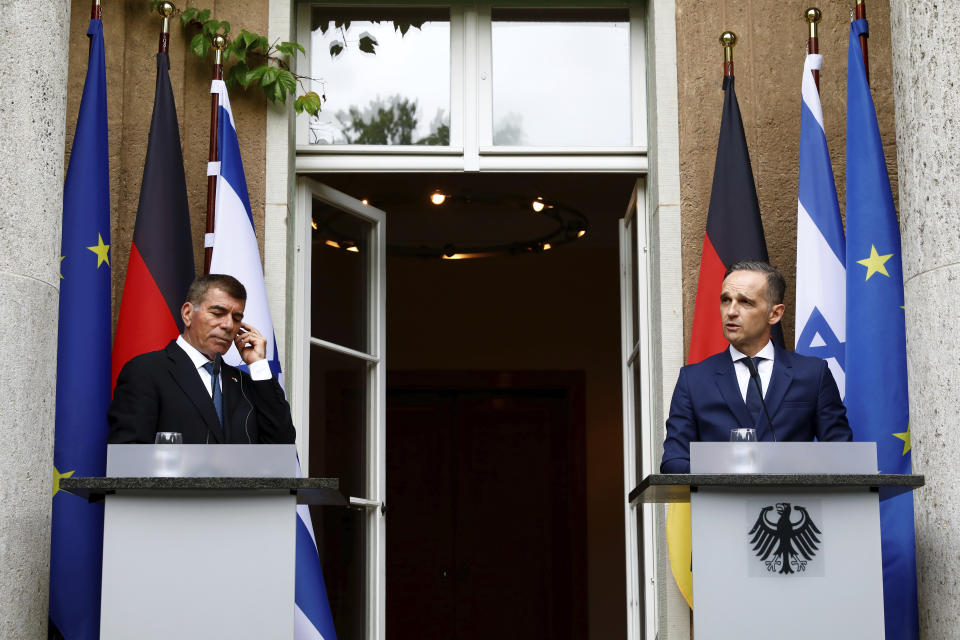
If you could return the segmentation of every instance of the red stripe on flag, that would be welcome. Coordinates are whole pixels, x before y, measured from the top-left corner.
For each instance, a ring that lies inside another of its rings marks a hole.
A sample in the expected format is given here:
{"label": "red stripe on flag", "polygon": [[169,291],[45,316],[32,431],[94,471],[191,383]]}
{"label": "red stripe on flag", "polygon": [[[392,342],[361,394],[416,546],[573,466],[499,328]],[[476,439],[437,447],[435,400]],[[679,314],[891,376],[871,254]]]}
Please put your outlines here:
{"label": "red stripe on flag", "polygon": [[112,386],[115,386],[117,377],[124,364],[137,355],[164,348],[173,339],[179,335],[179,329],[159,288],[137,248],[136,244],[132,244],[112,354]]}
{"label": "red stripe on flag", "polygon": [[705,234],[700,266],[688,363],[694,364],[727,348],[728,344],[722,333],[719,306],[723,279],[726,267],[711,243],[709,235]]}

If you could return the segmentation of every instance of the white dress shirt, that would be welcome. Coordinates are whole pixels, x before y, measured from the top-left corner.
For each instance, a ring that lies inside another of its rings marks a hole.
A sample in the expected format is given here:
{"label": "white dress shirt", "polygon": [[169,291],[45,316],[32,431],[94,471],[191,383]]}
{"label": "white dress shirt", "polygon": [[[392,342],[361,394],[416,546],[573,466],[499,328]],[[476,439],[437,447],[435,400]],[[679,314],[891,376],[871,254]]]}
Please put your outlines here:
{"label": "white dress shirt", "polygon": [[[176,341],[177,345],[186,353],[196,368],[199,375],[208,393],[212,396],[212,376],[204,367],[210,360],[203,354],[190,344],[180,334]],[[272,378],[272,373],[269,366],[269,362],[265,359],[261,359],[249,365],[249,371],[252,380],[266,380]],[[219,381],[222,391],[222,375]]]}
{"label": "white dress shirt", "polygon": [[[757,366],[764,398],[767,392],[772,375],[775,351],[772,341],[768,341],[764,348],[754,356],[763,358]],[[739,360],[748,357],[730,344],[729,351],[733,360],[741,395],[745,402],[750,378],[750,372],[748,366]]]}

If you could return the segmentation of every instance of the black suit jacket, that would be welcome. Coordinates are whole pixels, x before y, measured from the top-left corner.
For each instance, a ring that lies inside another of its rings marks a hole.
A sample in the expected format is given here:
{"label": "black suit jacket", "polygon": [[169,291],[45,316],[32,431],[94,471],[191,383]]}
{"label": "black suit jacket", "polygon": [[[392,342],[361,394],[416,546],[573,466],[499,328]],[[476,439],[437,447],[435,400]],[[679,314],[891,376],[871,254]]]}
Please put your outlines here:
{"label": "black suit jacket", "polygon": [[221,372],[225,429],[220,425],[212,399],[190,358],[174,339],[165,349],[140,355],[130,360],[119,373],[108,415],[110,430],[108,443],[153,443],[157,432],[168,431],[183,433],[184,444],[220,443],[237,444],[295,443],[295,432],[288,403],[277,379],[253,381],[248,374],[223,362]]}
{"label": "black suit jacket", "polygon": [[[725,350],[699,363],[685,366],[681,370],[671,403],[660,473],[689,473],[689,442],[728,441],[731,427],[756,427],[759,441],[773,441],[765,414],[754,424],[742,396],[730,352]],[[777,441],[852,441],[852,434],[837,386],[825,360],[794,353],[775,346],[775,355],[771,379],[765,395],[765,402],[775,429]]]}

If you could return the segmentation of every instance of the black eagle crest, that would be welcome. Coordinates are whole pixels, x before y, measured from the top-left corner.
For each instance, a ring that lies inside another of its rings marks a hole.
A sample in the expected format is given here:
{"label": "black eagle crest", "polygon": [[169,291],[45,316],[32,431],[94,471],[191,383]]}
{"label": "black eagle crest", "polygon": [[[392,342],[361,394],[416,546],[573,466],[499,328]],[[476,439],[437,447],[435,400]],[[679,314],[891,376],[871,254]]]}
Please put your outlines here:
{"label": "black eagle crest", "polygon": [[[789,574],[805,570],[808,561],[812,559],[818,549],[817,545],[820,541],[816,534],[822,534],[808,514],[806,507],[793,506],[789,503],[782,502],[775,505],[778,517],[774,519],[770,513],[775,506],[767,506],[761,509],[758,519],[748,534],[753,536],[750,542],[758,558],[765,563],[768,571],[778,571],[782,574]],[[799,513],[799,518],[795,520],[791,517],[793,512]]]}

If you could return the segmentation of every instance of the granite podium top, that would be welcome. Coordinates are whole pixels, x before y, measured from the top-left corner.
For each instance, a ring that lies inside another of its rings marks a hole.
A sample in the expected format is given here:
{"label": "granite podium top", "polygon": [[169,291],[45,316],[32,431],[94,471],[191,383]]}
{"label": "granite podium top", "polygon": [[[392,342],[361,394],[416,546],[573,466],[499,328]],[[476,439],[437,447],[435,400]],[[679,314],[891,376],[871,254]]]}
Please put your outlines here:
{"label": "granite podium top", "polygon": [[239,477],[73,477],[60,479],[60,488],[91,501],[103,500],[105,495],[164,492],[203,492],[210,491],[233,492],[286,492],[296,496],[299,504],[345,506],[347,502],[339,490],[339,478]]}
{"label": "granite podium top", "polygon": [[863,489],[878,491],[882,500],[911,491],[924,485],[924,476],[919,474],[795,474],[649,474],[629,494],[630,504],[689,502],[691,492],[703,488],[772,489],[787,489],[820,490],[825,492]]}

